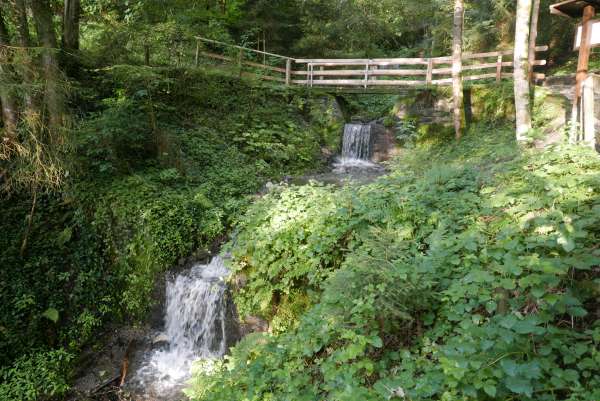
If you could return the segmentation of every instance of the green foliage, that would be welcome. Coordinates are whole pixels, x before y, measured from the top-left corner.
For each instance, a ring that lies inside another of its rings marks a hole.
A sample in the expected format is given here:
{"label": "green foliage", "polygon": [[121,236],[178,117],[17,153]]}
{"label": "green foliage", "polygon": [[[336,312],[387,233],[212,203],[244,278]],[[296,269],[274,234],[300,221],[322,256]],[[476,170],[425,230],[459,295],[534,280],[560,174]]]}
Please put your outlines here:
{"label": "green foliage", "polygon": [[[84,116],[72,130],[76,151],[68,165],[70,181],[62,193],[39,194],[29,227],[32,200],[24,195],[0,199],[0,227],[5,235],[0,236],[0,345],[0,368],[9,384],[1,390],[17,399],[43,399],[48,394],[63,394],[72,365],[69,358],[58,369],[52,359],[45,365],[45,357],[59,348],[75,356],[107,322],[128,321],[134,323],[144,317],[150,305],[156,277],[183,258],[211,251],[242,213],[265,181],[320,166],[320,146],[325,145],[335,121],[315,113],[319,100],[306,94],[252,86],[235,78],[196,71],[119,66],[91,74],[80,108]],[[297,315],[306,309],[307,302],[290,301],[287,308],[289,314]]]}
{"label": "green foliage", "polygon": [[43,400],[63,396],[69,388],[64,372],[68,369],[73,356],[62,349],[30,355],[26,355],[16,360],[12,367],[0,369],[0,377],[2,381],[0,384],[0,400],[4,400],[8,401],[13,400],[28,401]]}
{"label": "green foliage", "polygon": [[430,142],[392,163],[390,175],[364,187],[336,188],[313,186],[278,189],[253,206],[244,219],[233,250],[236,271],[247,275],[247,283],[237,300],[242,314],[257,313],[276,318],[287,290],[309,294],[313,306],[283,333],[251,336],[235,347],[225,361],[197,371],[189,392],[194,400],[384,400],[388,399],[433,400],[595,400],[599,397],[600,329],[597,313],[600,255],[597,249],[600,221],[600,163],[593,152],[580,147],[558,147],[544,152],[519,150],[509,129],[486,132],[480,127],[457,144]]}
{"label": "green foliage", "polygon": [[472,96],[473,112],[479,121],[484,122],[489,125],[503,125],[507,120],[512,121],[515,113],[514,108],[514,90],[512,81],[503,81],[499,84],[493,85],[478,85],[472,87]]}

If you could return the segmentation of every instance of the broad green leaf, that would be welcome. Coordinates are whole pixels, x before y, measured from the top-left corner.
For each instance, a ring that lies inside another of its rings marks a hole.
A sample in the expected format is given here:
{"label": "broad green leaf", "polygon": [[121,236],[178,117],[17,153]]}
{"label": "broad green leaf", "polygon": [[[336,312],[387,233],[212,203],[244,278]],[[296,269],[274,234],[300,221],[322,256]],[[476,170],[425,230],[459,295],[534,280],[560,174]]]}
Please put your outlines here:
{"label": "broad green leaf", "polygon": [[514,377],[518,374],[519,367],[517,363],[513,360],[508,358],[505,358],[500,361],[500,364],[505,373],[509,376]]}
{"label": "broad green leaf", "polygon": [[572,238],[565,235],[566,234],[561,234],[557,239],[557,244],[562,246],[562,247],[566,252],[570,252],[574,250],[575,248],[575,243]]}
{"label": "broad green leaf", "polygon": [[529,398],[532,394],[533,390],[532,384],[530,380],[519,377],[508,377],[505,381],[507,388],[511,391],[517,394],[526,394]]}
{"label": "broad green leaf", "polygon": [[488,384],[485,384],[483,388],[485,393],[491,397],[495,397],[496,395],[496,386]]}
{"label": "broad green leaf", "polygon": [[59,318],[59,311],[54,308],[49,308],[41,315],[44,317],[50,320],[55,323],[57,323]]}

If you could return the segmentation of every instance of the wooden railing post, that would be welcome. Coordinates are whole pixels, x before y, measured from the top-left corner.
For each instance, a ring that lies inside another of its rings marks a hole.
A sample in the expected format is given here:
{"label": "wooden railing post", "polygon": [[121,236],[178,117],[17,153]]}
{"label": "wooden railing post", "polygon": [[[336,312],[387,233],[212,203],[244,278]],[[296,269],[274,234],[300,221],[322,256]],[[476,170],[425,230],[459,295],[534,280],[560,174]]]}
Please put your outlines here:
{"label": "wooden railing post", "polygon": [[502,73],[503,55],[501,54],[497,56],[496,73],[496,83],[501,83]]}
{"label": "wooden railing post", "polygon": [[428,61],[426,77],[426,85],[431,85],[433,77],[433,59],[429,57]]}
{"label": "wooden railing post", "polygon": [[291,82],[291,71],[292,61],[291,59],[287,59],[286,62],[286,73],[285,80],[286,86],[290,86]]}
{"label": "wooden railing post", "polygon": [[370,64],[368,60],[365,65],[365,70],[364,87],[366,89],[368,87],[369,73]]}
{"label": "wooden railing post", "polygon": [[534,0],[532,8],[532,15],[530,29],[528,58],[529,64],[528,78],[530,83],[534,83],[534,64],[536,57],[536,44],[538,33],[538,27],[540,7],[540,0]]}
{"label": "wooden railing post", "polygon": [[199,63],[200,49],[200,40],[197,39],[196,42],[197,42],[196,44],[195,61],[195,67],[199,67]]}
{"label": "wooden railing post", "polygon": [[[325,67],[324,66],[320,66],[320,69],[319,69],[322,73],[325,69]],[[319,80],[324,80],[324,76],[322,74],[319,76]]]}
{"label": "wooden railing post", "polygon": [[576,78],[576,83],[572,109],[572,120],[570,138],[570,142],[576,142],[579,135],[577,123],[583,125],[583,119],[577,120],[577,116],[582,114],[581,103],[582,90],[583,84],[588,75],[589,59],[591,50],[592,20],[595,14],[595,8],[591,5],[587,5],[584,9],[582,23],[581,44],[580,42],[579,54]]}
{"label": "wooden railing post", "polygon": [[594,94],[594,75],[589,75],[583,83],[582,99],[581,100],[583,117],[582,115],[583,135],[583,142],[594,149],[596,144],[595,129],[595,114],[594,101],[595,103]]}

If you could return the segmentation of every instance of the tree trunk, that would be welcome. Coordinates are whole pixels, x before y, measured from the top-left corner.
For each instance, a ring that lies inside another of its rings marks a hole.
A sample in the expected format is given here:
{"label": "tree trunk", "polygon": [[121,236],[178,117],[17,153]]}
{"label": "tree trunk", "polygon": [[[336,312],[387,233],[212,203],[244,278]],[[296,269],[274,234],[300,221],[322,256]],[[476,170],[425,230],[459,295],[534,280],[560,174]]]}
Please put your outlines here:
{"label": "tree trunk", "polygon": [[31,39],[29,31],[29,27],[26,7],[25,0],[15,0],[15,9],[16,15],[19,45],[22,47],[27,47],[31,46]]}
{"label": "tree trunk", "polygon": [[65,0],[64,5],[63,22],[62,45],[66,51],[75,51],[79,50],[79,30],[80,8],[80,0]]}
{"label": "tree trunk", "polygon": [[[18,116],[17,103],[15,94],[10,85],[3,84],[14,82],[14,73],[11,64],[10,49],[0,47],[0,83],[0,93],[1,113],[4,124],[4,138],[2,138],[2,145],[7,145],[16,140],[17,132]],[[10,41],[8,31],[0,8],[0,46],[10,46]],[[3,143],[6,141],[10,143]]]}
{"label": "tree trunk", "polygon": [[453,107],[454,124],[456,139],[459,140],[462,134],[462,115],[461,115],[463,96],[462,67],[462,55],[464,8],[464,0],[455,0],[453,27],[453,41],[452,64]]}
{"label": "tree trunk", "polygon": [[531,129],[530,100],[529,72],[531,67],[529,64],[529,38],[532,4],[532,0],[518,0],[517,8],[515,34],[514,57],[514,88],[516,119],[516,136],[519,141],[527,139],[525,134]]}
{"label": "tree trunk", "polygon": [[[25,2],[25,0],[15,0],[16,27],[17,29],[17,40],[20,46],[25,49],[21,50],[20,56],[22,59],[21,65],[17,68],[22,77],[23,82],[30,88],[33,88],[34,75],[33,72],[33,61],[31,55],[26,48],[31,47],[31,39],[29,29],[29,24]],[[36,105],[35,97],[32,89],[24,90],[23,97],[25,106],[24,110],[25,117],[35,115]]]}
{"label": "tree trunk", "polygon": [[57,42],[53,24],[51,8],[48,0],[38,0],[30,2],[37,33],[40,43],[45,48],[42,54],[42,65],[44,73],[45,83],[45,102],[49,116],[49,126],[54,132],[62,126],[64,121],[64,101],[62,92],[60,86],[60,72],[58,64],[57,51]]}

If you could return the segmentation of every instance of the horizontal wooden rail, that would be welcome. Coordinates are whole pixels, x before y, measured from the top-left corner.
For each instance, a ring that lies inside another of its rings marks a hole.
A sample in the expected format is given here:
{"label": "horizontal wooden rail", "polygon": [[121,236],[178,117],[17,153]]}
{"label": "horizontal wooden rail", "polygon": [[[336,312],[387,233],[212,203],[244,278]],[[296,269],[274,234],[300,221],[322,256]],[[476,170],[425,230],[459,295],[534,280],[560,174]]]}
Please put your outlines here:
{"label": "horizontal wooden rail", "polygon": [[254,53],[273,57],[286,60],[289,59],[293,60],[293,58],[288,57],[276,54],[258,50],[240,46],[226,43],[224,42],[213,40],[201,37],[195,37],[197,41],[206,43],[210,43],[216,45],[223,46],[236,49]]}
{"label": "horizontal wooden rail", "polygon": [[[240,76],[245,76],[292,85],[334,87],[417,87],[435,85],[451,85],[452,57],[413,58],[341,59],[297,59],[208,39],[197,37],[198,43],[196,51],[196,65],[199,65],[199,56],[230,64],[238,69]],[[463,54],[462,76],[464,81],[473,81],[500,80],[513,77],[509,70],[513,67],[513,50],[503,50],[492,52]],[[223,46],[231,49],[225,54],[216,54],[214,47]],[[533,66],[546,66],[546,60],[534,60]],[[541,52],[548,50],[548,46],[537,46],[535,50]],[[200,43],[210,44],[211,50],[201,49]],[[545,79],[544,74],[534,74],[534,79]],[[254,61],[262,57],[263,63]]]}

